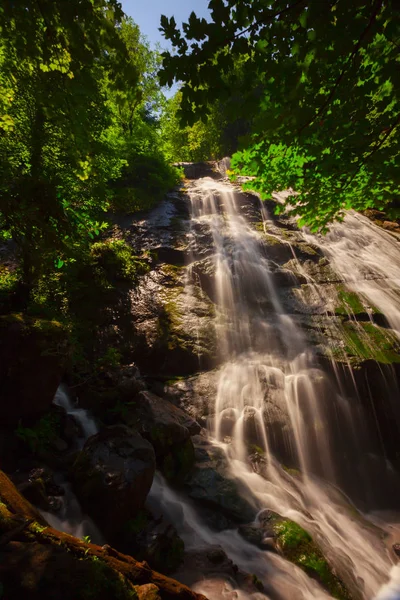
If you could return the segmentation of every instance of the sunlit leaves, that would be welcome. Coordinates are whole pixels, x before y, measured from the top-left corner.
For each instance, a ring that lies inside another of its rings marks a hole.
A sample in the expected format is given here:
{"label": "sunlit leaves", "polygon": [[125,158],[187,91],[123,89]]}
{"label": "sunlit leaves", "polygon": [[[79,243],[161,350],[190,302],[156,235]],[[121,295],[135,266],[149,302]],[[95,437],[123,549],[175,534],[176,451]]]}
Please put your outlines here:
{"label": "sunlit leaves", "polygon": [[[398,200],[400,176],[394,166],[400,154],[399,118],[400,112],[400,86],[399,53],[400,25],[394,1],[362,0],[355,3],[347,0],[328,0],[324,3],[305,0],[277,0],[273,3],[247,0],[218,0],[213,5],[212,21],[201,28],[205,35],[199,47],[183,57],[165,53],[162,75],[171,81],[174,77],[183,81],[181,114],[184,121],[190,122],[216,100],[235,94],[242,96],[241,114],[251,121],[252,137],[242,141],[244,150],[233,162],[235,169],[257,177],[254,184],[262,194],[290,186],[297,190],[296,205],[305,220],[314,227],[323,229],[328,221],[341,213],[342,208],[350,206],[360,209],[375,203],[392,211]],[[246,72],[239,88],[225,86],[226,73],[237,60],[246,60]],[[174,44],[178,52],[184,41],[189,45],[194,32],[189,26]],[[220,63],[216,56],[228,54],[232,65]],[[298,155],[312,157],[302,165],[298,163]],[[201,88],[208,90],[196,97],[201,75]],[[252,153],[246,155],[246,146]],[[281,142],[285,149],[278,149]]]}

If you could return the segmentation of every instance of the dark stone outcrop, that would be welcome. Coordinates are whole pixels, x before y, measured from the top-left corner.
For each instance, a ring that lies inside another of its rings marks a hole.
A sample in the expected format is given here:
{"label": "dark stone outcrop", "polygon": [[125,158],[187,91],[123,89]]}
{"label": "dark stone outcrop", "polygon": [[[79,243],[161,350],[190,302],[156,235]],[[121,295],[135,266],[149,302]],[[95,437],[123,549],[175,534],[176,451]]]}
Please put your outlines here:
{"label": "dark stone outcrop", "polygon": [[230,559],[221,546],[215,545],[198,548],[185,554],[185,560],[179,569],[174,575],[191,587],[195,588],[199,587],[205,594],[210,593],[211,598],[223,598],[227,600],[233,600],[238,598],[238,589],[243,590],[246,596],[256,597],[257,592],[264,592],[264,585],[255,574],[250,574],[243,571]]}
{"label": "dark stone outcrop", "polygon": [[15,424],[21,419],[32,418],[36,417],[48,409],[52,402],[56,391],[61,381],[68,354],[67,335],[62,326],[58,322],[26,317],[19,314],[11,314],[0,317],[0,378],[1,400],[0,424]]}
{"label": "dark stone outcrop", "polygon": [[114,539],[126,522],[135,517],[144,504],[152,483],[155,470],[155,457],[153,446],[137,432],[123,425],[118,425],[106,428],[88,440],[72,467],[72,475],[77,495],[85,510],[97,523],[100,528],[109,539]]}
{"label": "dark stone outcrop", "polygon": [[148,391],[141,391],[134,403],[133,401],[122,418],[128,425],[134,427],[153,445],[157,458],[158,465],[169,479],[182,479],[192,467],[194,460],[194,453],[193,446],[190,436],[199,433],[200,425],[190,416],[167,400],[163,399]]}
{"label": "dark stone outcrop", "polygon": [[184,482],[186,490],[189,496],[203,507],[211,509],[215,514],[208,518],[209,524],[219,529],[219,522],[218,513],[232,522],[237,523],[247,523],[255,517],[256,509],[245,498],[231,474],[225,454],[220,448],[214,446],[201,436],[194,436],[196,462],[195,466]]}
{"label": "dark stone outcrop", "polygon": [[185,177],[188,179],[197,179],[203,177],[207,177],[220,178],[221,174],[216,168],[216,164],[211,161],[206,162],[199,162],[195,163],[183,162],[177,163],[174,165],[183,169]]}

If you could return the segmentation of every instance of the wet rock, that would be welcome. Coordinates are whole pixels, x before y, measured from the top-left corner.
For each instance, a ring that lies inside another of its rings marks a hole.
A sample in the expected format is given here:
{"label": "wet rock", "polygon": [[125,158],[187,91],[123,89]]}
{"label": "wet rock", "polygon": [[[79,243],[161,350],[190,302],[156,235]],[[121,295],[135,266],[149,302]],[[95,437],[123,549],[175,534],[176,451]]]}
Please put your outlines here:
{"label": "wet rock", "polygon": [[292,259],[283,265],[285,269],[292,271],[294,275],[305,283],[307,282],[307,277],[311,279],[315,284],[336,283],[342,283],[342,277],[337,274],[333,269],[329,261],[326,257],[321,257],[318,261],[307,259],[300,264],[296,259]]}
{"label": "wet rock", "polygon": [[197,462],[192,472],[185,480],[185,487],[189,496],[206,508],[212,508],[234,522],[245,523],[254,518],[255,510],[245,499],[242,495],[237,483],[229,475],[229,467],[223,451],[210,445],[202,445],[197,442],[197,435],[194,441],[197,453],[200,445],[200,450],[203,454],[202,460]]}
{"label": "wet rock", "polygon": [[132,294],[132,302],[134,309],[132,316],[136,331],[134,343],[136,360],[147,373],[165,373],[169,375],[178,375],[189,374],[210,366],[216,361],[216,337],[213,318],[214,314],[214,306],[204,292],[199,288],[184,287],[184,273],[180,273],[181,269],[163,266],[142,278],[141,284]]}
{"label": "wet rock", "polygon": [[169,379],[160,389],[160,394],[181,408],[204,426],[208,415],[214,411],[215,400],[218,386],[219,376],[219,371],[213,370],[183,378]]}
{"label": "wet rock", "polygon": [[173,525],[164,519],[162,515],[156,518],[147,510],[141,510],[135,518],[130,520],[125,523],[118,542],[118,547],[124,552],[134,556],[139,560],[144,560],[153,568],[163,573],[170,573],[178,568],[183,559],[184,544]]}
{"label": "wet rock", "polygon": [[115,369],[110,369],[101,373],[95,380],[90,380],[87,384],[80,387],[79,392],[79,399],[80,405],[91,410],[94,414],[98,415],[108,423],[112,420],[113,412],[117,414],[116,405],[121,405],[134,399],[140,391],[146,388],[146,387],[139,370],[135,362]]}
{"label": "wet rock", "polygon": [[259,547],[260,549],[265,550],[277,551],[275,539],[269,532],[265,532],[262,527],[258,527],[253,525],[240,525],[238,529],[239,532],[246,541]]}
{"label": "wet rock", "polygon": [[155,470],[155,456],[153,448],[138,432],[123,425],[106,428],[88,440],[72,467],[72,475],[77,495],[87,513],[94,519],[105,534],[111,537],[116,536],[125,522],[134,517],[143,506],[151,486]]}
{"label": "wet rock", "polygon": [[209,161],[207,162],[200,162],[192,163],[184,162],[176,163],[175,166],[183,168],[184,174],[187,179],[197,179],[203,177],[207,177],[220,178],[221,176],[220,172],[216,170],[214,161]]}
{"label": "wet rock", "polygon": [[64,495],[64,489],[56,484],[53,477],[53,473],[47,468],[35,468],[27,476],[23,473],[19,474],[15,474],[14,478],[18,491],[30,502],[42,510],[56,512],[59,510],[61,503],[58,497]]}
{"label": "wet rock", "polygon": [[0,386],[2,397],[2,408],[0,416],[0,424],[17,424],[20,419],[36,417],[48,409],[52,402],[57,388],[60,383],[68,353],[67,333],[58,322],[26,317],[19,314],[0,315]]}
{"label": "wet rock", "polygon": [[139,394],[137,402],[138,408],[136,427],[141,427],[141,432],[145,435],[149,436],[156,450],[162,451],[168,451],[169,447],[176,442],[183,441],[187,439],[190,435],[195,435],[200,432],[201,427],[193,418],[181,409],[170,402],[151,393],[151,392],[144,391]]}
{"label": "wet rock", "polygon": [[264,590],[264,586],[255,575],[251,575],[239,569],[228,556],[221,546],[215,545],[200,548],[185,553],[184,561],[179,570],[174,573],[175,577],[182,581],[194,589],[200,589],[203,593],[209,591],[213,598],[221,597],[231,599],[237,598],[238,594],[235,590],[243,590],[248,594],[252,594]]}
{"label": "wet rock", "polygon": [[169,246],[163,246],[157,249],[157,257],[159,262],[170,264],[168,265],[184,266],[186,262],[186,254],[185,249],[181,248],[176,248]]}
{"label": "wet rock", "polygon": [[190,436],[199,432],[201,427],[192,417],[170,402],[150,392],[142,391],[135,402],[130,405],[123,417],[124,423],[137,429],[153,445],[159,465],[168,479],[182,479],[190,469],[194,461],[194,451]]}
{"label": "wet rock", "polygon": [[248,542],[252,543],[265,550],[272,550],[280,553],[288,560],[292,562],[305,571],[309,576],[314,578],[336,598],[343,600],[349,600],[352,596],[334,570],[329,564],[321,551],[308,533],[296,523],[267,509],[258,514],[256,522],[239,528],[239,532]]}
{"label": "wet rock", "polygon": [[211,505],[220,510],[236,521],[247,521],[249,517],[254,515],[254,511],[251,507],[240,495],[235,482],[224,477],[212,467],[203,467],[201,468],[196,468],[185,484],[188,489],[188,495],[193,499],[207,505]]}

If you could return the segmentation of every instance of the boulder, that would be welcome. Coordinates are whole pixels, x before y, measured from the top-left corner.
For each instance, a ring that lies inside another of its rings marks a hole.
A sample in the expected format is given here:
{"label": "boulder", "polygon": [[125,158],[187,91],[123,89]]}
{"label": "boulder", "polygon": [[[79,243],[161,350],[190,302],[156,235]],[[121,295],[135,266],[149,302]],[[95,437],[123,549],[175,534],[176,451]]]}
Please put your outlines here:
{"label": "boulder", "polygon": [[122,551],[134,556],[139,560],[144,560],[153,568],[163,573],[169,573],[177,569],[182,561],[184,549],[184,543],[171,523],[166,521],[162,515],[155,517],[150,511],[145,509],[139,512],[135,518],[125,523],[124,527],[117,545]]}
{"label": "boulder", "polygon": [[83,449],[79,454],[72,468],[72,475],[77,495],[85,510],[96,522],[106,535],[114,539],[126,521],[134,517],[143,506],[152,483],[155,470],[155,456],[153,448],[138,432],[123,425],[117,425],[105,429],[88,439]]}
{"label": "boulder", "polygon": [[108,424],[110,420],[110,411],[112,416],[115,412],[115,404],[122,403],[132,400],[141,390],[145,389],[145,385],[136,364],[132,363],[118,368],[103,371],[94,379],[90,380],[79,388],[79,402],[81,406],[89,409]]}
{"label": "boulder", "polygon": [[329,564],[319,548],[308,533],[296,523],[267,509],[259,513],[256,521],[249,525],[239,526],[239,532],[248,542],[256,545],[263,550],[271,550],[279,553],[302,569],[311,577],[315,579],[336,598],[340,600],[350,600],[352,596],[333,568]]}
{"label": "boulder", "polygon": [[[219,448],[207,443],[200,435],[194,438],[195,444],[195,453],[197,461],[193,470],[184,482],[188,495],[206,508],[210,508],[236,523],[245,523],[250,521],[254,518],[256,511],[254,507],[249,504],[241,494],[237,482],[230,476],[229,467],[224,452]],[[213,519],[208,521],[211,526],[218,525],[218,521],[213,514]]]}
{"label": "boulder", "polygon": [[179,479],[186,475],[194,461],[194,451],[190,436],[200,431],[200,426],[193,418],[167,400],[163,399],[148,391],[142,391],[135,402],[131,403],[123,418],[126,424],[135,428],[153,445],[159,465],[169,479]]}
{"label": "boulder", "polygon": [[254,574],[252,575],[241,570],[233,562],[220,545],[212,545],[202,547],[185,553],[184,561],[175,575],[178,578],[194,589],[199,588],[206,593],[210,593],[210,598],[223,598],[229,600],[233,600],[239,596],[237,590],[242,590],[245,592],[244,596],[254,598],[253,594],[264,591],[264,587],[261,581]]}
{"label": "boulder", "polygon": [[49,408],[62,378],[65,363],[68,356],[67,333],[59,322],[27,317],[19,314],[0,315],[0,379],[1,399],[0,424],[11,425],[16,424],[20,419],[35,418]]}

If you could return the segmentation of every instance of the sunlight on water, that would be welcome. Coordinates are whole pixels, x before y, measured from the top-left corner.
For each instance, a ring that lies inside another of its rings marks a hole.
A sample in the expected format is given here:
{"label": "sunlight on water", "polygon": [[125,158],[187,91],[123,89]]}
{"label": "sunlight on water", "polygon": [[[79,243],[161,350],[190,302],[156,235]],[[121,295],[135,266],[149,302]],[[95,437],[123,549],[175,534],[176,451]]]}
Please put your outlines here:
{"label": "sunlight on water", "polygon": [[[374,487],[392,486],[393,470],[368,446],[368,434],[361,404],[349,402],[337,383],[320,368],[301,331],[282,307],[268,258],[257,231],[251,228],[241,211],[244,196],[236,193],[231,185],[206,178],[192,184],[189,191],[192,208],[192,224],[207,226],[212,233],[215,270],[216,328],[218,332],[221,358],[225,364],[221,369],[210,434],[227,455],[232,475],[246,490],[246,498],[259,509],[268,508],[297,522],[311,533],[355,597],[363,600],[400,598],[399,576],[385,543],[385,527],[376,525],[373,518],[361,513],[339,488],[343,488],[373,507]],[[350,214],[343,224],[335,225],[327,238],[318,238],[318,242],[335,267],[357,291],[365,294],[388,318],[392,326],[400,332],[399,298],[398,293],[400,254],[395,242],[360,215]],[[330,597],[316,582],[284,559],[250,546],[234,530],[216,534],[200,523],[193,509],[166,487],[158,490],[167,505],[179,504],[183,512],[181,531],[188,530],[187,543],[220,543],[231,558],[242,567],[265,579],[274,597],[286,600]],[[248,443],[256,444],[264,450],[266,466],[262,477],[247,465]],[[280,460],[300,470],[299,475],[292,476],[280,466]],[[201,590],[223,598],[205,581]],[[378,471],[382,479],[378,482],[373,479]]]}

